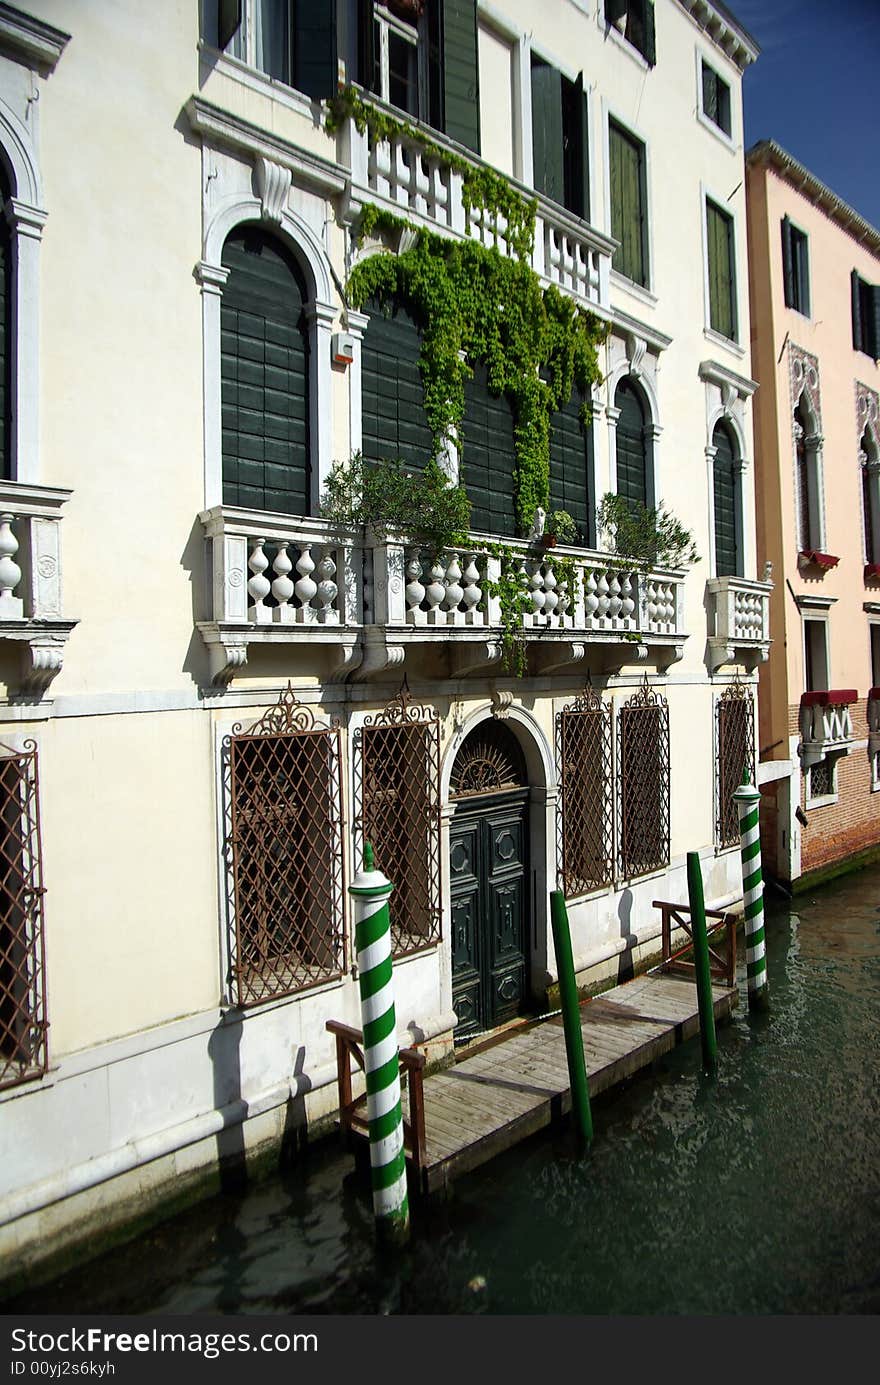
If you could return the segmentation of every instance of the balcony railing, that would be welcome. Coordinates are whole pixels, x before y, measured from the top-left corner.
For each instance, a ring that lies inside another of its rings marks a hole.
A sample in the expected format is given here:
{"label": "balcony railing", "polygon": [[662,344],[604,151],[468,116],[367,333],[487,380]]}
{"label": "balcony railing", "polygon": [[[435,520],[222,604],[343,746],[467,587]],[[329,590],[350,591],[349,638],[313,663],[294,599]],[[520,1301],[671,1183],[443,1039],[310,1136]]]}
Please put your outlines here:
{"label": "balcony railing", "polygon": [[742,663],[750,670],[768,657],[770,645],[769,622],[769,597],[774,585],[771,580],[753,581],[727,576],[707,580],[707,588],[710,661],[713,673],[724,664]]}
{"label": "balcony railing", "polygon": [[406,645],[439,641],[450,648],[452,669],[459,673],[501,661],[504,620],[498,590],[503,568],[518,577],[524,598],[518,624],[524,641],[541,646],[535,657],[536,672],[580,660],[588,644],[606,645],[606,663],[613,667],[645,657],[653,645],[663,666],[680,658],[684,639],[683,573],[659,570],[646,573],[600,553],[572,548],[537,551],[531,543],[506,541],[502,558],[495,545],[474,535],[471,545],[435,555],[403,538],[380,537],[315,520],[301,520],[217,506],[201,515],[209,548],[210,617],[198,623],[212,656],[214,681],[225,684],[246,662],[249,643],[306,641],[333,646],[338,658],[337,677],[355,671],[360,678],[404,660]]}
{"label": "balcony railing", "polygon": [[0,639],[17,642],[23,655],[19,684],[10,690],[15,694],[40,695],[62,667],[64,647],[76,621],[64,617],[62,582],[61,508],[70,497],[72,491],[54,487],[36,486],[10,481],[0,481]]}
{"label": "balcony railing", "polygon": [[[441,234],[472,238],[508,257],[514,253],[508,239],[508,226],[504,216],[465,205],[462,174],[449,166],[440,154],[428,154],[416,137],[404,134],[377,141],[369,131],[360,132],[350,116],[344,123],[340,135],[340,160],[351,172],[348,202],[350,213],[355,213],[366,203],[375,203]],[[608,308],[611,258],[616,243],[558,205],[539,195],[531,266],[542,279],[568,291],[587,304]],[[434,129],[425,134],[433,146],[443,149],[448,142]],[[511,179],[511,184],[529,201],[536,193]],[[450,155],[460,159],[464,151],[449,144]],[[482,161],[470,158],[477,167]]]}
{"label": "balcony railing", "polygon": [[821,760],[830,753],[845,753],[854,739],[850,707],[857,699],[857,692],[853,690],[824,690],[804,693],[801,698],[799,721],[801,741],[801,760],[805,769]]}

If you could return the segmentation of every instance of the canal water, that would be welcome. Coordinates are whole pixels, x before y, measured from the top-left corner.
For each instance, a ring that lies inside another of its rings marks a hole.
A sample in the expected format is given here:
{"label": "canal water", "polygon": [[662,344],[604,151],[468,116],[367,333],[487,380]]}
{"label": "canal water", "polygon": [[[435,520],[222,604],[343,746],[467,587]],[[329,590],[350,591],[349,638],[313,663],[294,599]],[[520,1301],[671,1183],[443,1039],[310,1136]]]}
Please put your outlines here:
{"label": "canal water", "polygon": [[768,957],[772,1010],[768,1017],[749,1016],[742,973],[738,1013],[720,1029],[717,1076],[703,1076],[697,1037],[647,1072],[594,1104],[594,1147],[583,1159],[565,1130],[534,1137],[456,1183],[448,1200],[419,1217],[412,1247],[394,1266],[376,1264],[368,1196],[333,1140],[310,1148],[285,1173],[237,1194],[226,1193],[4,1308],[3,1312],[188,1313],[827,1314],[880,1313],[880,869],[870,868],[781,907],[768,897]]}

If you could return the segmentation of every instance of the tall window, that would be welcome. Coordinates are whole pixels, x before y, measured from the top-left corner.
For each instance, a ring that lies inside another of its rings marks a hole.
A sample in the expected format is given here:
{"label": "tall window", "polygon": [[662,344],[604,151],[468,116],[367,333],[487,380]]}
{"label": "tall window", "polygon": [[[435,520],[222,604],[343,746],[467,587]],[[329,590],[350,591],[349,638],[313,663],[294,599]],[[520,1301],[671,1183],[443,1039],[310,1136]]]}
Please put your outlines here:
{"label": "tall window", "polygon": [[717,800],[716,837],[719,847],[731,846],[739,841],[738,813],[733,794],[742,781],[744,769],[748,770],[751,782],[755,783],[754,746],[754,699],[742,684],[736,680],[716,702],[716,778]]}
{"label": "tall window", "polygon": [[588,133],[587,107],[582,74],[572,83],[551,65],[532,54],[531,78],[534,188],[578,216],[589,219]]}
{"label": "tall window", "polygon": [[863,352],[874,359],[880,359],[880,286],[873,286],[862,278],[854,269],[851,276],[852,335],[854,349]]}
{"label": "tall window", "polygon": [[13,342],[12,285],[12,235],[4,212],[10,192],[0,163],[0,477],[9,478],[12,474],[12,443],[13,431],[12,408],[13,392],[12,381]]}
{"label": "tall window", "polygon": [[715,452],[713,467],[714,530],[715,546],[715,572],[718,577],[742,575],[740,522],[739,517],[739,474],[732,437],[729,430],[722,422],[715,426],[712,442]]}
{"label": "tall window", "polygon": [[423,384],[419,364],[421,337],[417,326],[402,304],[396,303],[384,310],[374,298],[366,305],[371,320],[363,340],[362,357],[362,405],[363,455],[368,461],[402,458],[408,466],[421,469],[433,454],[432,436],[425,417]]}
{"label": "tall window", "polygon": [[792,224],[786,215],[781,223],[784,295],[785,304],[806,316],[810,315],[808,236]]}
{"label": "tall window", "polygon": [[732,217],[708,199],[706,205],[707,248],[709,291],[709,322],[712,329],[723,336],[735,341],[737,337],[736,290],[733,224]]}
{"label": "tall window", "polygon": [[475,366],[473,378],[465,382],[465,411],[463,424],[462,479],[472,504],[471,523],[474,530],[502,536],[513,536],[516,532],[516,517],[514,491],[515,456],[513,411],[508,397],[490,394],[486,365]]}
{"label": "tall window", "polygon": [[233,231],[223,249],[222,264],[230,271],[221,302],[221,373],[223,476],[223,503],[299,515],[310,513],[309,422],[309,357],[304,306],[307,294],[303,276],[295,260],[282,243],[258,227],[248,226]]}
{"label": "tall window", "polygon": [[612,723],[611,705],[603,702],[590,690],[585,697],[574,702],[558,713],[556,718],[557,762],[559,768],[561,799],[558,817],[558,873],[560,886],[568,897],[586,893],[611,882],[614,875],[613,830]]}
{"label": "tall window", "polygon": [[828,652],[827,637],[827,624],[824,620],[804,619],[804,629],[805,691],[827,691],[829,684]]}
{"label": "tall window", "polygon": [[571,399],[551,418],[549,478],[551,510],[563,510],[570,514],[576,525],[582,542],[590,546],[595,540],[594,509],[593,449],[592,426],[584,423],[581,414],[584,400],[576,389]]}
{"label": "tall window", "polygon": [[655,65],[656,57],[654,6],[653,0],[604,0],[606,21],[613,26],[632,44],[651,66]]}
{"label": "tall window", "polygon": [[805,399],[802,395],[795,410],[793,427],[795,440],[798,532],[799,551],[804,552],[822,552],[824,547],[822,513],[822,485],[819,446],[811,414]]}
{"label": "tall window", "polygon": [[617,741],[618,757],[619,805],[618,832],[620,873],[625,878],[644,874],[667,863],[669,859],[669,784],[670,776],[668,704],[664,698],[651,691],[646,676],[644,685],[619,709]]}
{"label": "tall window", "polygon": [[632,504],[653,505],[654,496],[647,439],[645,413],[639,392],[628,376],[618,384],[615,394],[615,406],[619,411],[616,432],[617,492]]}
{"label": "tall window", "polygon": [[645,146],[615,122],[611,120],[609,128],[611,235],[620,242],[612,261],[613,269],[644,287],[648,282],[647,225],[646,203]]}
{"label": "tall window", "polygon": [[343,913],[342,812],[339,730],[317,726],[310,709],[297,706],[289,691],[248,733],[232,735],[228,741],[228,829],[226,853],[231,880],[230,978],[237,1004],[245,1006],[289,994],[341,975],[344,964]]}
{"label": "tall window", "polygon": [[731,133],[730,87],[704,59],[701,64],[702,108],[703,114],[729,137]]}
{"label": "tall window", "polygon": [[9,1086],[45,1072],[48,1066],[43,918],[43,894],[39,820],[39,803],[36,749],[18,753],[0,745],[0,1087]]}
{"label": "tall window", "polygon": [[863,514],[863,522],[865,541],[865,563],[873,565],[880,564],[880,453],[875,438],[867,427],[860,442],[860,457],[862,480]]}

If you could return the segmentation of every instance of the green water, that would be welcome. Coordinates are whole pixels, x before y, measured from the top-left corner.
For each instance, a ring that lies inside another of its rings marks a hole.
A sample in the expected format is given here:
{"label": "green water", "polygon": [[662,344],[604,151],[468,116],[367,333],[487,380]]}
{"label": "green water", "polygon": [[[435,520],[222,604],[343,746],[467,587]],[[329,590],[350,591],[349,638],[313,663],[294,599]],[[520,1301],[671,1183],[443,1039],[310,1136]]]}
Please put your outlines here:
{"label": "green water", "polygon": [[590,1155],[580,1159],[566,1130],[532,1138],[456,1184],[448,1201],[419,1216],[412,1247],[394,1267],[375,1261],[369,1198],[333,1142],[313,1147],[286,1172],[237,1195],[224,1195],[4,1308],[6,1312],[454,1313],[725,1314],[880,1313],[880,868],[871,868],[767,913],[772,1012],[766,1018],[748,1014],[744,977],[740,976],[740,1007],[733,1020],[719,1028],[719,1063],[714,1081],[701,1074],[698,1038],[594,1106],[595,1139]]}

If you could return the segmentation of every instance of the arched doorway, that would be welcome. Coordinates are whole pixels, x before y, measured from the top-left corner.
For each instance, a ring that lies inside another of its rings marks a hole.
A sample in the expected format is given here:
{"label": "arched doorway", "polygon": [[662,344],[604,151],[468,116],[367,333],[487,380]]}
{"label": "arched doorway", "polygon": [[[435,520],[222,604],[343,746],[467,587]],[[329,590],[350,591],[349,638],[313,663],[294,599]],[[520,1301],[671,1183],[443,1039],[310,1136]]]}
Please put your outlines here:
{"label": "arched doorway", "polygon": [[526,760],[515,735],[502,723],[491,718],[477,726],[463,741],[451,770],[450,799],[456,805],[450,831],[450,872],[452,935],[452,1001],[458,1020],[454,1038],[458,1043],[499,1025],[519,1014],[528,1000],[527,959],[529,932],[529,793]]}

